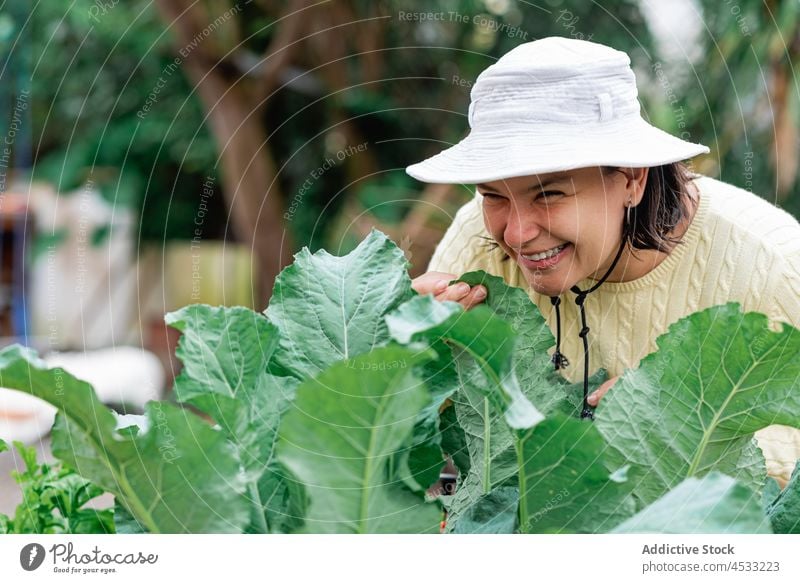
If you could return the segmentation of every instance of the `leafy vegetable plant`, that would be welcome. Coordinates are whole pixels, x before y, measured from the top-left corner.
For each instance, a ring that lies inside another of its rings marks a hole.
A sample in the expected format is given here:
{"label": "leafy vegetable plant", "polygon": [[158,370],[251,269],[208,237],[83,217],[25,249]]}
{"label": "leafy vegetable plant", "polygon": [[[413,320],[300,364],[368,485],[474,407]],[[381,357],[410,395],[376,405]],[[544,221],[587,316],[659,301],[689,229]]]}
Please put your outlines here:
{"label": "leafy vegetable plant", "polygon": [[[555,343],[545,321],[525,292],[479,271],[460,278],[488,287],[487,303],[466,312],[456,303],[442,303],[413,292],[403,252],[376,230],[357,249],[343,257],[303,250],[277,280],[271,303],[263,315],[244,308],[187,307],[167,316],[167,323],[183,332],[177,354],[185,366],[174,387],[178,405],[151,401],[142,416],[119,416],[99,403],[90,386],[59,369],[48,369],[32,352],[16,346],[0,351],[0,384],[44,398],[60,410],[53,428],[53,454],[78,472],[73,477],[115,495],[114,524],[117,532],[382,533],[436,533],[446,509],[448,532],[796,532],[800,527],[800,482],[797,473],[784,491],[765,479],[764,461],[752,435],[773,422],[800,427],[800,362],[800,331],[786,325],[774,332],[762,314],[742,314],[736,304],[713,307],[677,322],[658,341],[658,350],[624,375],[595,412],[596,422],[579,420],[580,390],[552,371],[548,351]],[[456,460],[460,474],[455,495],[432,498],[425,491],[437,478],[446,454]],[[601,383],[606,375],[600,370],[591,381]]]}
{"label": "leafy vegetable plant", "polygon": [[[13,477],[22,489],[23,499],[14,515],[10,517],[0,514],[0,533],[9,534],[49,533],[72,534],[95,533],[114,533],[112,510],[96,510],[83,507],[86,503],[102,494],[103,490],[77,474],[70,468],[60,465],[38,464],[35,449],[18,442],[13,443],[26,466],[25,470],[12,472]],[[0,452],[7,448],[6,444],[0,440]]]}

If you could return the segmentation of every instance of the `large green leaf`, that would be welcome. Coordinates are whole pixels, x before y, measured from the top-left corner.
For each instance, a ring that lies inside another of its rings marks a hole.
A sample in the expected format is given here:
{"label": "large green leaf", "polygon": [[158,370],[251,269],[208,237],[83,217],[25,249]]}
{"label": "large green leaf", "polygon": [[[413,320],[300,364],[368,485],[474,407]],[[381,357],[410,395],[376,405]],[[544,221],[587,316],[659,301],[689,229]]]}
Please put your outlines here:
{"label": "large green leaf", "polygon": [[774,423],[800,427],[800,331],[784,324],[779,332],[770,329],[766,316],[756,313],[742,314],[736,303],[703,310],[679,321],[657,340],[659,350],[643,359],[638,369],[627,371],[600,404],[596,417],[596,425],[609,445],[608,458],[611,467],[630,464],[635,494],[643,504],[652,502],[686,478],[716,470],[733,476],[759,493],[765,472],[763,458],[753,445],[753,433]]}
{"label": "large green leaf", "polygon": [[[412,443],[410,447],[400,452],[393,464],[397,470],[396,475],[415,491],[426,490],[438,479],[443,464],[442,437],[440,429],[440,410],[445,403],[458,389],[459,380],[451,348],[443,339],[430,339],[429,344],[439,357],[420,364],[418,373],[425,381],[430,393],[429,402],[419,414],[413,433]],[[386,317],[391,319],[394,312]]]}
{"label": "large green leaf", "polygon": [[282,330],[275,358],[270,362],[270,370],[282,376],[293,376],[301,380],[315,376],[334,362],[368,352],[373,348],[385,344],[389,338],[384,316],[414,294],[407,270],[408,264],[402,251],[382,233],[374,230],[352,252],[342,257],[333,256],[323,250],[312,255],[306,248],[298,253],[293,264],[282,271],[277,278],[266,316]]}
{"label": "large green leaf", "polygon": [[462,511],[476,504],[480,496],[515,478],[518,470],[512,435],[509,426],[522,429],[532,427],[543,418],[524,396],[515,373],[513,360],[515,336],[510,324],[493,314],[488,306],[479,306],[465,312],[458,303],[437,301],[430,296],[419,296],[405,303],[386,318],[393,338],[402,343],[419,341],[438,342],[445,340],[452,346],[461,389],[451,397],[455,405],[458,422],[465,436],[470,458],[470,472],[460,476],[458,487],[448,506],[450,517],[448,528],[457,521]]}
{"label": "large green leaf", "polygon": [[280,416],[287,407],[292,397],[291,386],[282,378],[275,377],[267,372],[268,363],[278,343],[278,329],[261,314],[245,308],[212,307],[204,305],[193,305],[166,315],[165,322],[183,333],[175,354],[183,362],[183,370],[175,381],[175,395],[179,401],[192,404],[215,419],[227,432],[243,453],[242,460],[246,469],[259,475],[271,451]]}
{"label": "large green leaf", "polygon": [[115,530],[117,534],[144,534],[147,532],[139,522],[127,511],[125,507],[116,501],[115,505],[113,518]]}
{"label": "large green leaf", "polygon": [[513,370],[512,359],[515,338],[509,324],[492,314],[491,310],[482,305],[465,312],[461,306],[453,302],[440,302],[427,295],[415,297],[387,316],[386,320],[393,338],[403,344],[419,341],[437,342],[444,339],[457,350],[456,359],[468,356],[468,362],[475,362],[482,376],[480,381],[482,396],[489,400],[493,408],[504,415],[508,424],[512,427],[522,429],[532,427],[544,417],[523,395]]}
{"label": "large green leaf", "polygon": [[771,533],[769,523],[763,512],[758,495],[729,476],[716,472],[712,472],[700,478],[687,478],[675,488],[611,531],[617,533],[719,534],[746,534]]}
{"label": "large green leaf", "polygon": [[240,532],[248,520],[248,505],[243,495],[244,484],[237,450],[226,440],[224,435],[195,415],[167,403],[149,402],[140,428],[128,427],[118,431],[115,415],[99,401],[90,385],[73,377],[60,368],[49,369],[29,350],[13,346],[0,351],[0,386],[19,390],[47,401],[59,409],[52,435],[52,449],[55,456],[70,465],[82,476],[115,495],[116,499],[150,532],[174,533],[189,532]]}
{"label": "large green leaf", "polygon": [[238,449],[245,469],[253,517],[248,532],[268,532],[276,530],[272,522],[284,523],[287,516],[294,513],[287,507],[298,503],[287,494],[300,492],[284,483],[285,470],[279,467],[274,457],[274,449],[280,417],[289,406],[298,381],[291,377],[278,377],[267,372],[269,361],[278,344],[278,330],[264,315],[242,307],[212,307],[204,305],[192,305],[167,315],[165,321],[183,333],[176,353],[185,367],[175,382],[175,393],[178,401],[190,403],[217,421]]}
{"label": "large green leaf", "polygon": [[[462,472],[457,490],[448,506],[455,522],[462,510],[477,503],[478,498],[501,484],[514,483],[519,470],[514,437],[503,417],[504,401],[491,403],[489,399],[499,394],[512,394],[521,403],[533,402],[544,414],[556,410],[575,415],[580,411],[582,386],[571,385],[555,372],[546,351],[556,343],[537,307],[522,289],[508,286],[500,278],[481,272],[471,272],[458,279],[471,285],[482,284],[487,288],[486,306],[475,308],[464,314],[457,304],[436,302],[431,297],[415,298],[387,317],[393,336],[400,341],[425,338],[429,341],[442,338],[463,349],[456,356],[461,390],[450,398],[454,401],[458,422],[466,441],[469,463],[462,461],[460,465],[471,468],[469,473]],[[594,387],[607,378],[604,370],[600,371],[590,379]],[[503,387],[501,392],[492,387]]]}
{"label": "large green leaf", "polygon": [[480,284],[487,288],[487,296],[484,303],[495,315],[508,323],[515,336],[513,355],[513,367],[523,392],[540,412],[547,416],[553,410],[574,411],[576,417],[580,411],[580,403],[576,401],[574,388],[556,372],[547,351],[555,346],[555,339],[538,307],[523,289],[507,285],[502,278],[490,275],[482,271],[465,273],[457,280],[467,282],[472,286]]}
{"label": "large green leaf", "polygon": [[462,475],[466,475],[470,468],[470,459],[466,436],[463,429],[458,422],[456,412],[454,406],[449,406],[440,414],[441,438],[441,445],[443,452],[451,457],[456,467]]}
{"label": "large green leaf", "polygon": [[[398,451],[391,463],[392,475],[400,479],[415,492],[425,491],[438,480],[444,463],[444,457],[441,446],[441,435],[439,430],[438,419],[417,421],[412,432],[412,437],[408,447]],[[424,409],[420,416],[425,416]]]}
{"label": "large green leaf", "polygon": [[800,534],[800,462],[798,462],[787,485],[769,504],[766,510],[771,522],[774,532],[782,534]]}
{"label": "large green leaf", "polygon": [[517,519],[517,509],[519,501],[519,491],[513,487],[501,487],[481,496],[473,505],[466,509],[455,523],[452,532],[456,534],[512,534],[515,530]]}
{"label": "large green leaf", "polygon": [[516,485],[516,479],[519,469],[514,442],[515,438],[501,412],[492,407],[489,399],[484,396],[486,380],[478,365],[466,358],[460,358],[458,363],[461,385],[461,390],[452,397],[459,425],[464,434],[470,459],[470,472],[461,476],[455,493],[449,507],[450,517],[457,518],[464,509],[477,503],[479,498],[501,485]]}
{"label": "large green leaf", "polygon": [[520,492],[520,528],[522,532],[555,533],[594,533],[607,531],[633,514],[634,510],[633,500],[629,497],[630,485],[626,480],[626,467],[610,474],[603,462],[606,445],[593,423],[555,414],[533,428],[522,433],[517,445],[520,458],[519,488]]}
{"label": "large green leaf", "polygon": [[425,503],[418,497],[390,478],[387,466],[397,451],[409,445],[416,417],[429,401],[429,395],[416,373],[416,365],[432,357],[434,353],[390,345],[333,365],[316,378],[305,381],[298,387],[293,408],[284,416],[279,432],[278,458],[305,486],[310,500],[304,529],[309,532],[330,533],[418,533],[437,531],[441,514],[435,505]]}

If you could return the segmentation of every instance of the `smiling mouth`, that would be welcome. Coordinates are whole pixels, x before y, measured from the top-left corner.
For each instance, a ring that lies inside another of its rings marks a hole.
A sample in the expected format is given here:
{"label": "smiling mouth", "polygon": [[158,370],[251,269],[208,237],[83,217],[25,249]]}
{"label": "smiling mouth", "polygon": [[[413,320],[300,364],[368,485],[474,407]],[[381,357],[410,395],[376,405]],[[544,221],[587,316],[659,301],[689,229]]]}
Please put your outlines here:
{"label": "smiling mouth", "polygon": [[520,254],[520,256],[530,261],[540,261],[554,256],[561,252],[569,243],[565,243],[544,252],[530,255],[526,255]]}

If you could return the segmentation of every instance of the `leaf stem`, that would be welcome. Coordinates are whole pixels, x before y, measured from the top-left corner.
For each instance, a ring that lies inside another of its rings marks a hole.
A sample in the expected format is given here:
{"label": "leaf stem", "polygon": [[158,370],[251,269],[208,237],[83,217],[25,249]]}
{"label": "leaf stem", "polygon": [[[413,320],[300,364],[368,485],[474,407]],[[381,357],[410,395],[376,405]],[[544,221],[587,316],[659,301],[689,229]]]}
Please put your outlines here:
{"label": "leaf stem", "polygon": [[265,516],[265,510],[259,493],[257,480],[252,480],[248,487],[250,495],[255,505],[256,511],[256,523],[259,528],[261,533],[268,534],[269,532],[269,528]]}
{"label": "leaf stem", "polygon": [[519,532],[527,535],[529,526],[527,498],[526,494],[527,490],[525,468],[525,464],[523,446],[524,440],[515,433],[514,437],[519,471],[518,474],[519,496]]}
{"label": "leaf stem", "polygon": [[491,435],[490,412],[489,401],[487,397],[484,397],[484,465],[483,488],[484,494],[488,494],[491,490],[491,457],[490,453]]}
{"label": "leaf stem", "polygon": [[759,362],[755,361],[741,376],[739,382],[735,383],[729,392],[724,401],[718,408],[708,426],[704,429],[702,437],[693,457],[685,477],[693,477],[697,472],[706,449],[710,441],[712,435],[726,409],[742,387],[747,378]]}

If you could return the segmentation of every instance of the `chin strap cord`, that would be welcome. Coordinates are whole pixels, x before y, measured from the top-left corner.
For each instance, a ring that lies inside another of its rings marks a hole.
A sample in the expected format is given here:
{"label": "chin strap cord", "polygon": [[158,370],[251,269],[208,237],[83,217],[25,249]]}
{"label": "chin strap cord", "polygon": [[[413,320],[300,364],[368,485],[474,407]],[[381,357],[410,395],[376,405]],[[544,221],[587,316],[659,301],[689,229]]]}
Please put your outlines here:
{"label": "chin strap cord", "polygon": [[[600,280],[588,290],[582,290],[575,285],[569,289],[576,294],[575,303],[580,308],[581,328],[579,335],[583,340],[584,354],[583,397],[583,406],[580,418],[593,420],[593,412],[588,402],[589,354],[588,336],[590,329],[587,324],[584,304],[587,296],[596,290],[604,283],[618,263],[625,246],[624,236],[618,251],[610,267]],[[561,336],[560,306],[561,300],[559,296],[550,297],[551,303],[555,308],[556,318],[557,343],[555,351],[551,359],[556,371],[569,366],[569,361],[560,350]]]}

